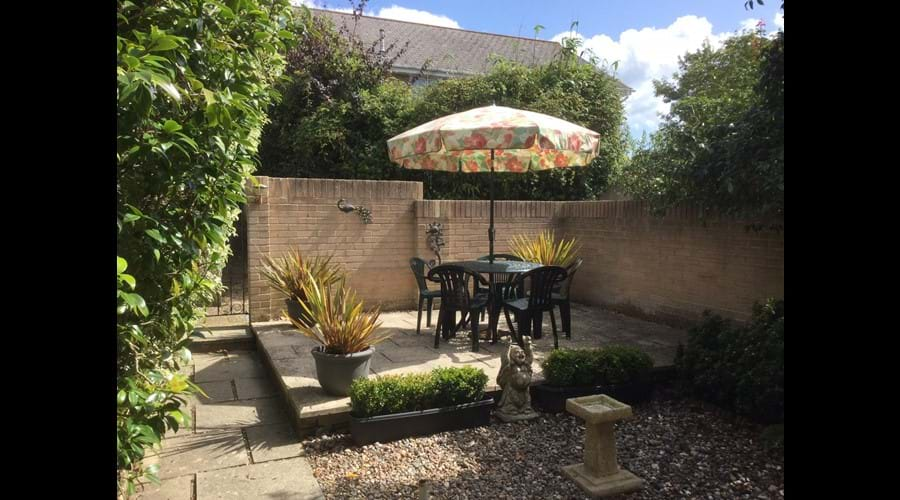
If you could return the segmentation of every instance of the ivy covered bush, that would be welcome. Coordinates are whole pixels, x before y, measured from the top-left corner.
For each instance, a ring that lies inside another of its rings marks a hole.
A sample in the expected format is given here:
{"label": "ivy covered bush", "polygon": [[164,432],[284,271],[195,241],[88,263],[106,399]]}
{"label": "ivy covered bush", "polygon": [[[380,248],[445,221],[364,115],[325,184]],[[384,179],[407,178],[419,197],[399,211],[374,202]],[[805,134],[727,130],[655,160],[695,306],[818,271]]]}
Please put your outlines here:
{"label": "ivy covered bush", "polygon": [[784,300],[769,299],[764,304],[755,304],[752,318],[747,326],[739,326],[717,315],[706,313],[702,322],[690,330],[687,345],[680,349],[676,359],[676,368],[690,391],[697,396],[735,411],[760,422],[768,424],[784,422]]}
{"label": "ivy covered bush", "polygon": [[144,468],[141,463],[147,449],[158,444],[166,431],[188,425],[188,416],[181,410],[185,396],[196,389],[182,369],[190,361],[189,336],[202,313],[221,289],[220,273],[229,255],[228,241],[245,196],[244,187],[256,165],[255,156],[266,109],[278,94],[272,88],[284,65],[284,54],[292,40],[292,13],[288,0],[230,0],[217,3],[195,0],[119,1],[117,7],[117,466],[120,494],[129,495],[142,475],[155,480],[156,468]]}
{"label": "ivy covered bush", "polygon": [[359,418],[439,408],[481,401],[484,397],[484,391],[488,378],[483,370],[470,367],[437,368],[426,374],[414,374],[396,375],[354,380],[350,393],[352,415]]}
{"label": "ivy covered bush", "polygon": [[562,349],[552,351],[542,364],[546,385],[562,387],[608,386],[646,380],[653,366],[653,360],[648,354],[634,347],[613,345],[597,349]]}

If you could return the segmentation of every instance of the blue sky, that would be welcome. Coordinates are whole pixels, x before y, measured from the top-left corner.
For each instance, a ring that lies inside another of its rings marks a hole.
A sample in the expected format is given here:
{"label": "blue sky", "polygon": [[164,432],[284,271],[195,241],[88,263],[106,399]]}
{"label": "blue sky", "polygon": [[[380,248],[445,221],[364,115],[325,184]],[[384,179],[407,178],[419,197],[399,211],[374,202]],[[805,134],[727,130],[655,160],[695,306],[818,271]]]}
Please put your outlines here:
{"label": "blue sky", "polygon": [[[678,55],[698,49],[705,39],[715,45],[742,29],[751,28],[759,21],[765,22],[768,31],[773,32],[784,27],[779,1],[769,0],[751,10],[745,10],[743,0],[561,0],[553,2],[542,0],[372,0],[367,3],[365,10],[368,15],[517,36],[533,37],[536,24],[545,26],[537,37],[548,40],[559,40],[566,36],[578,36],[584,40],[584,46],[607,63],[618,62],[617,76],[636,91],[625,102],[629,129],[638,138],[644,132],[652,133],[659,126],[659,114],[668,112],[668,107],[653,95],[652,79],[669,79],[677,68]],[[294,2],[337,10],[346,10],[350,5],[347,0],[293,0]],[[579,21],[576,33],[569,32],[572,21]]]}

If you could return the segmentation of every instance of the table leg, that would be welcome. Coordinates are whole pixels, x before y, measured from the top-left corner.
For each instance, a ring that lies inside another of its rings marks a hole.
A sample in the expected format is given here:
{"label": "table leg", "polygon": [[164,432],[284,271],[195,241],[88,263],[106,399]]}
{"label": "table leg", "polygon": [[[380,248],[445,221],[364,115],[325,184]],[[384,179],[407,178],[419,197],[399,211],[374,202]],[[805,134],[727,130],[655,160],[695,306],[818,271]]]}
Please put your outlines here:
{"label": "table leg", "polygon": [[489,329],[491,337],[491,344],[496,344],[498,339],[499,307],[496,291],[492,291],[488,302],[489,318]]}

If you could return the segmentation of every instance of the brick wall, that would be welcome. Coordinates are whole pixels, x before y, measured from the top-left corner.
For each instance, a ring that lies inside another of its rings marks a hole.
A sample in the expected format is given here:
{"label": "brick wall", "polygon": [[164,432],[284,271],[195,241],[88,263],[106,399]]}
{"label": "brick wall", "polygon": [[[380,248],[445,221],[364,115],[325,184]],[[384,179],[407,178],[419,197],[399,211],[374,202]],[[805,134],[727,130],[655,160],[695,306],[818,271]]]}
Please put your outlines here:
{"label": "brick wall", "polygon": [[[386,309],[413,308],[415,303],[415,283],[408,266],[408,259],[416,252],[415,217],[414,201],[422,199],[422,184],[413,182],[356,181],[324,179],[295,179],[259,177],[260,183],[268,187],[264,189],[249,188],[253,197],[248,204],[249,227],[248,252],[251,321],[262,321],[278,317],[284,308],[283,296],[270,289],[260,273],[263,255],[281,256],[291,248],[298,247],[305,256],[330,255],[349,273],[349,283],[368,304],[381,306]],[[364,224],[355,213],[344,213],[335,206],[341,197],[353,204],[365,206],[372,211],[372,224]]]}
{"label": "brick wall", "polygon": [[[416,202],[418,249],[418,256],[427,261],[435,257],[425,242],[426,226],[433,222],[442,222],[445,240],[447,244],[442,251],[443,261],[472,260],[489,253],[488,231],[489,227],[489,201],[429,200]],[[497,201],[495,205],[495,253],[509,253],[509,241],[515,234],[536,234],[544,230],[553,228],[558,222],[556,215],[562,208],[561,202],[543,202]]]}
{"label": "brick wall", "polygon": [[[747,319],[753,302],[767,296],[784,297],[784,234],[747,232],[739,220],[712,220],[703,225],[692,210],[680,209],[660,219],[649,215],[642,203],[627,201],[564,202],[495,202],[496,253],[508,253],[508,241],[515,234],[534,234],[553,227],[559,235],[578,236],[585,261],[573,286],[574,300],[676,323],[695,320],[705,308],[736,319]],[[443,222],[446,245],[442,253],[444,261],[475,259],[488,253],[489,201],[422,200],[422,183],[404,182],[260,178],[267,189],[252,189],[248,212],[248,238],[251,320],[259,321],[277,317],[283,308],[283,298],[270,289],[259,273],[262,254],[280,255],[295,245],[308,255],[335,254],[335,260],[349,270],[351,283],[368,305],[379,305],[385,310],[415,307],[416,287],[407,263],[414,254],[428,261],[435,257],[426,244],[426,224]],[[373,224],[364,225],[355,214],[344,214],[335,205],[340,197],[372,209]]]}
{"label": "brick wall", "polygon": [[603,305],[629,313],[674,323],[696,320],[705,308],[740,321],[749,318],[753,302],[769,296],[782,298],[784,294],[784,233],[747,231],[743,222],[726,219],[712,219],[703,224],[691,208],[678,209],[661,218],[649,215],[643,203],[631,201],[569,202],[562,216],[561,233],[579,238],[585,263],[573,283],[573,298],[579,302]]}

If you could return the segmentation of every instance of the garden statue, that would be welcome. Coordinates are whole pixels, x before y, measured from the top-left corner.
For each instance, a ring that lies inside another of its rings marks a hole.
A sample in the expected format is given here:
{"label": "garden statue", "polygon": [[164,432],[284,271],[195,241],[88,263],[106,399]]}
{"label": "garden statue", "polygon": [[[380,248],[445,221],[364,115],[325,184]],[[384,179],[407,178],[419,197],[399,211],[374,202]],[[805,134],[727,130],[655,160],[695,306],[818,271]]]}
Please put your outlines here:
{"label": "garden statue", "polygon": [[511,343],[506,352],[501,354],[501,367],[496,381],[502,389],[502,397],[494,414],[503,421],[508,422],[532,419],[539,415],[531,408],[530,385],[532,378],[532,367],[533,357],[531,337],[523,336],[524,349],[515,343]]}
{"label": "garden statue", "polygon": [[428,263],[429,268],[433,267],[441,264],[441,257],[440,253],[443,246],[445,246],[445,242],[443,238],[442,224],[437,222],[429,223],[426,228],[427,242],[428,246],[436,254],[436,260],[432,259]]}

